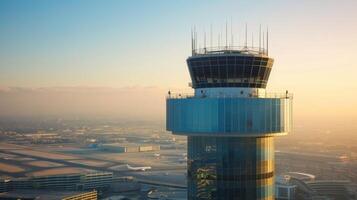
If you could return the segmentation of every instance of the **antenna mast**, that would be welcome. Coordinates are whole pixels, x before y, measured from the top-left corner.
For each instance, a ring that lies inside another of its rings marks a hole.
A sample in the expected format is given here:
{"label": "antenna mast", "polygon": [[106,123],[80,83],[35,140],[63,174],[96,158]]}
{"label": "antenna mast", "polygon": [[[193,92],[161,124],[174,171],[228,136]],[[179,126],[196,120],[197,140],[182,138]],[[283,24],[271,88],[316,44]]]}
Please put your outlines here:
{"label": "antenna mast", "polygon": [[210,46],[212,49],[212,39],[213,35],[212,26],[212,22],[210,25]]}
{"label": "antenna mast", "polygon": [[261,24],[259,27],[259,54],[261,51]]}
{"label": "antenna mast", "polygon": [[247,48],[247,22],[245,25],[245,48]]}
{"label": "antenna mast", "polygon": [[232,18],[231,19],[231,45],[233,48],[234,44],[233,35],[233,31]]}
{"label": "antenna mast", "polygon": [[254,48],[254,33],[252,31],[252,48]]}
{"label": "antenna mast", "polygon": [[206,31],[204,31],[204,50],[206,53]]}
{"label": "antenna mast", "polygon": [[194,29],[194,39],[195,37],[194,42],[194,47],[196,53],[197,45],[197,37],[196,26]]}
{"label": "antenna mast", "polygon": [[264,55],[265,52],[265,34],[263,30],[262,35],[262,51]]}
{"label": "antenna mast", "polygon": [[267,36],[266,43],[266,47],[267,49],[266,52],[268,56],[269,48],[269,31],[267,27],[267,34],[266,38]]}
{"label": "antenna mast", "polygon": [[220,48],[220,43],[221,37],[221,33],[219,33],[218,36],[218,48]]}
{"label": "antenna mast", "polygon": [[196,50],[196,32],[195,27],[194,25],[193,32],[193,54],[195,54]]}
{"label": "antenna mast", "polygon": [[227,42],[228,42],[227,38],[228,40],[227,33],[228,29],[227,31],[228,28],[227,21],[226,22],[226,39],[225,37],[226,41],[226,46],[225,44],[227,50],[228,47],[228,43]]}
{"label": "antenna mast", "polygon": [[193,42],[194,44],[193,39],[193,31],[191,26],[191,51],[193,56],[194,54],[194,47]]}

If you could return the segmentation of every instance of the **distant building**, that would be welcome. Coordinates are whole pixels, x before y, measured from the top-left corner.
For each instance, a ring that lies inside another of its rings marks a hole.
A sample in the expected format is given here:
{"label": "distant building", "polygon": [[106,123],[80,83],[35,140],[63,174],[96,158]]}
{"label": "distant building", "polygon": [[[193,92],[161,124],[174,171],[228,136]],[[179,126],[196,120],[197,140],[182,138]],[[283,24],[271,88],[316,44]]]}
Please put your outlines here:
{"label": "distant building", "polygon": [[27,177],[20,177],[22,178],[17,178],[11,179],[8,185],[7,191],[12,190],[20,190],[33,189],[33,185],[31,180]]}
{"label": "distant building", "polygon": [[280,176],[276,177],[275,194],[275,199],[278,200],[292,200],[296,199],[296,191],[297,185],[296,185],[289,181],[291,177],[287,175],[283,176]]}
{"label": "distant building", "polygon": [[54,189],[52,188],[67,190],[75,190],[78,188],[76,187],[81,181],[81,177],[84,175],[80,174],[65,174],[61,175],[55,175],[47,176],[33,177],[29,178],[29,180],[34,188],[37,189]]}
{"label": "distant building", "polygon": [[0,193],[0,200],[52,200],[97,200],[97,192],[95,191],[79,192],[59,191],[39,190],[17,190],[19,191],[14,191],[2,193]]}
{"label": "distant building", "polygon": [[[356,193],[357,191],[357,185],[347,180],[315,180],[315,176],[311,174],[304,173],[298,172],[289,172],[285,173],[277,178],[275,191],[277,200],[286,200],[290,199],[303,200],[348,200],[357,199]],[[290,196],[289,194],[295,194]]]}
{"label": "distant building", "polygon": [[319,195],[321,195],[329,197],[333,199],[340,200],[345,200],[356,199],[356,196],[355,189],[357,186],[351,182],[347,180],[320,180],[318,181],[314,181],[306,182],[307,185],[314,191]]}
{"label": "distant building", "polygon": [[102,189],[109,188],[113,181],[113,172],[98,172],[94,171],[89,173],[74,173],[54,175],[42,176],[38,176],[14,179],[10,181],[10,186],[9,190],[30,189],[41,189],[64,190],[81,190]]}
{"label": "distant building", "polygon": [[9,180],[7,179],[0,179],[0,193],[3,192],[7,191]]}
{"label": "distant building", "polygon": [[141,152],[153,151],[157,151],[160,150],[160,145],[153,145],[141,144],[137,144],[125,143],[127,144],[119,143],[112,143],[110,144],[103,144],[99,147],[103,150],[106,151],[122,153]]}
{"label": "distant building", "polygon": [[[97,172],[93,173],[89,173],[84,175],[84,179],[79,185],[83,186],[83,189],[86,190],[90,189],[107,188],[112,184],[113,180],[113,173],[111,172]],[[77,187],[78,189],[78,184]]]}

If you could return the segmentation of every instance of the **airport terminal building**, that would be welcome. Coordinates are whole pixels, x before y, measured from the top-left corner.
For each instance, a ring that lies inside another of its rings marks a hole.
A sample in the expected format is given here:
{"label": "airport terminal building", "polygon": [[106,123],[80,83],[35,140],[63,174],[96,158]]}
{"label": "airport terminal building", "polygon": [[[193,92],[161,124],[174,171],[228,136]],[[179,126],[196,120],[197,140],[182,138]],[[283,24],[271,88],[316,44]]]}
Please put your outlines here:
{"label": "airport terminal building", "polygon": [[113,181],[113,172],[101,172],[93,171],[95,172],[77,173],[70,173],[54,175],[38,176],[27,177],[19,178],[15,178],[8,181],[7,186],[7,190],[15,190],[38,189],[64,190],[71,191],[86,191],[96,189],[96,190],[101,189],[109,188]]}

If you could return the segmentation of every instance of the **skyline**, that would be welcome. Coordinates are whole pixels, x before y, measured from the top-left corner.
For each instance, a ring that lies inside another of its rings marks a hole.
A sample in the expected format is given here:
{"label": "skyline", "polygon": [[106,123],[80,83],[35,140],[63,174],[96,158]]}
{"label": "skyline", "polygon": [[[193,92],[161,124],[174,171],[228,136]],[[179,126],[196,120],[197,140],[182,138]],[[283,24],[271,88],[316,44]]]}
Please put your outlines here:
{"label": "skyline", "polygon": [[[162,100],[153,100],[156,108],[148,112],[163,112],[159,108],[168,89],[186,90],[189,80],[185,60],[190,54],[190,31],[192,26],[196,25],[199,33],[203,34],[203,28],[207,31],[212,23],[215,36],[219,29],[223,34],[226,21],[232,20],[234,32],[242,38],[245,23],[248,23],[248,31],[256,33],[261,23],[263,27],[269,26],[270,55],[276,60],[267,90],[284,92],[287,87],[295,96],[294,113],[297,119],[303,120],[332,119],[352,121],[356,120],[357,96],[353,93],[357,88],[357,83],[354,79],[357,69],[354,61],[354,52],[357,46],[357,24],[354,9],[356,1],[309,1],[289,2],[283,1],[263,2],[208,1],[199,1],[191,2],[183,1],[171,2],[159,1],[151,2],[107,1],[103,3],[96,1],[55,1],[47,2],[25,1],[0,1],[0,8],[0,68],[1,108],[12,112],[19,104],[10,101],[4,102],[11,91],[21,88],[32,91],[44,88],[55,91],[57,87],[72,88],[73,93],[80,93],[81,88],[119,88],[136,87],[138,92],[142,92],[142,88],[156,88],[155,94],[162,92]],[[117,114],[129,114],[119,110]],[[138,98],[134,94],[131,99]],[[91,113],[99,112],[94,109]]]}

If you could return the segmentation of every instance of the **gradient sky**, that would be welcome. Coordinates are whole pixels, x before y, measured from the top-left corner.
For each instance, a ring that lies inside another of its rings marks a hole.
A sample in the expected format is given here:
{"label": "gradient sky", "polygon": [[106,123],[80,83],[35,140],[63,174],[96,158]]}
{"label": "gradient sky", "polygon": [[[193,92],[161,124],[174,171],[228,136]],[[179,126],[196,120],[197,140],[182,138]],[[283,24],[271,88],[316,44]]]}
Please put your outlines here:
{"label": "gradient sky", "polygon": [[189,1],[169,1],[165,0],[151,1],[115,1],[67,0],[39,1],[1,0],[0,5],[0,88],[9,88],[70,87],[111,87],[115,88],[138,87],[156,87],[164,90],[168,88],[187,88],[187,84],[190,80],[185,61],[190,52],[190,30],[195,24],[202,39],[204,30],[208,31],[212,23],[215,43],[219,32],[223,33],[226,21],[232,21],[235,41],[243,41],[244,23],[248,24],[249,32],[254,31],[256,36],[259,24],[270,27],[270,55],[276,59],[268,86],[273,91],[288,89],[295,94],[295,113],[300,120],[307,119],[322,118],[357,121],[357,83],[356,79],[357,71],[356,57],[357,47],[357,0],[346,1],[312,0],[298,1],[209,1],[205,0]]}

